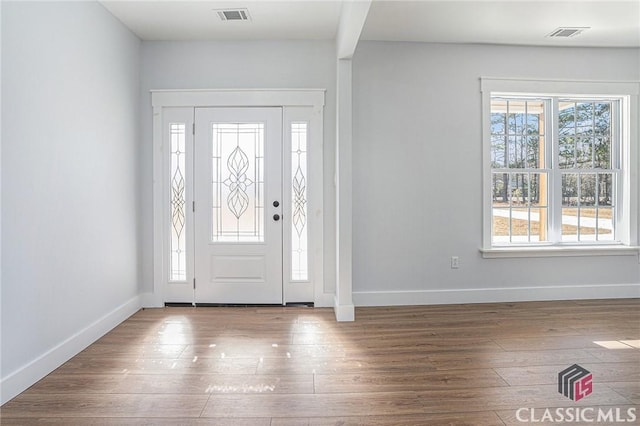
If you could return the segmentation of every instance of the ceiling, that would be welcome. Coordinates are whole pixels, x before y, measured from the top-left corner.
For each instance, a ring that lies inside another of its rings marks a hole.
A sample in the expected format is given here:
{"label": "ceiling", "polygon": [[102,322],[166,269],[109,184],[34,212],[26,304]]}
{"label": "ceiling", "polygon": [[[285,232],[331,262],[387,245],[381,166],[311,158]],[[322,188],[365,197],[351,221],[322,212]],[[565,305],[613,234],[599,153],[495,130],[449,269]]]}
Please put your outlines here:
{"label": "ceiling", "polygon": [[[565,1],[527,0],[493,1],[480,0],[468,1],[448,0],[432,1],[373,0],[361,36],[361,40],[530,45],[573,46],[640,47],[640,0],[613,1],[571,0]],[[335,0],[171,1],[139,1],[101,1],[105,7],[143,40],[310,40],[330,40],[335,38],[340,19],[342,1]],[[247,8],[251,18],[248,22],[222,21],[214,10],[231,8]],[[568,38],[550,38],[546,36],[558,27],[589,27],[582,34]]]}
{"label": "ceiling", "polygon": [[[292,39],[311,40],[334,39],[340,17],[341,1],[236,1],[139,1],[101,1],[107,9],[143,40],[221,40]],[[230,9],[243,8],[249,9],[250,21],[222,21],[214,10]]]}

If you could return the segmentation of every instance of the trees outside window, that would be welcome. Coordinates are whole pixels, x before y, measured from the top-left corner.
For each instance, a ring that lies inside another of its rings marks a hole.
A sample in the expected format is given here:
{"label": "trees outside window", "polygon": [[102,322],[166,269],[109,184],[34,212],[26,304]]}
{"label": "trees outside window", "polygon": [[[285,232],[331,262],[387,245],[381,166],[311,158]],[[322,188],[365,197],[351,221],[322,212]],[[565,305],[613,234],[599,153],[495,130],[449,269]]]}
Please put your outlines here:
{"label": "trees outside window", "polygon": [[492,95],[490,100],[491,243],[496,245],[544,243],[617,241],[616,221],[621,183],[621,163],[620,100],[601,96],[588,98],[565,96],[508,96]]}

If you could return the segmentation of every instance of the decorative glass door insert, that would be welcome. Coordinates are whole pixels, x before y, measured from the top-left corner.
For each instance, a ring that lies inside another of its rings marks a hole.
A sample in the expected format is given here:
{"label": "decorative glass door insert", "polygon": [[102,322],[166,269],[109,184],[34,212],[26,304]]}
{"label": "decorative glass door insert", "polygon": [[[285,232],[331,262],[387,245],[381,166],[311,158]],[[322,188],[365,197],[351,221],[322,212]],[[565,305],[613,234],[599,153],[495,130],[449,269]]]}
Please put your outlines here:
{"label": "decorative glass door insert", "polygon": [[212,242],[264,242],[264,123],[212,123],[212,189]]}

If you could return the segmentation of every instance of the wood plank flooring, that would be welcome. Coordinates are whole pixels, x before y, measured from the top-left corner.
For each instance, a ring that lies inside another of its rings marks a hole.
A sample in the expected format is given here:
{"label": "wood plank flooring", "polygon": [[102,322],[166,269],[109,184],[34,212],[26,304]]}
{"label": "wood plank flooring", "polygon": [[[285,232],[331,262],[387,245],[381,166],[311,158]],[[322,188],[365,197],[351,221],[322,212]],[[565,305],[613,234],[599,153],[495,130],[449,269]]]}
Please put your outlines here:
{"label": "wood plank flooring", "polygon": [[[515,411],[524,406],[539,409],[563,407],[635,408],[640,420],[640,299],[626,299],[371,308],[357,308],[355,323],[336,323],[331,309],[265,307],[259,308],[170,308],[141,310],[35,385],[0,408],[1,425],[249,425],[253,426],[320,425],[520,425]],[[593,373],[593,393],[576,403],[557,393],[557,373],[576,362]]]}

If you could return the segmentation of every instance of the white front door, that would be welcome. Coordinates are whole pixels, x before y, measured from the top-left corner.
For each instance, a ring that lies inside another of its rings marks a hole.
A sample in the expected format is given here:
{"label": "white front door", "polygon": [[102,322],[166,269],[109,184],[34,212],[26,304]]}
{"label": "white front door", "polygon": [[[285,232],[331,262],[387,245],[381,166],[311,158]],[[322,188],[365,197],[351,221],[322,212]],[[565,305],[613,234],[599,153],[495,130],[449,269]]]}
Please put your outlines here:
{"label": "white front door", "polygon": [[282,150],[282,108],[195,108],[194,187],[194,253],[195,303],[279,304],[283,302],[283,274],[282,253],[283,249]]}

